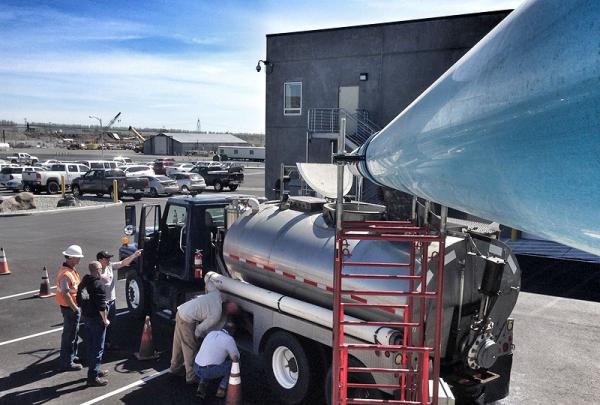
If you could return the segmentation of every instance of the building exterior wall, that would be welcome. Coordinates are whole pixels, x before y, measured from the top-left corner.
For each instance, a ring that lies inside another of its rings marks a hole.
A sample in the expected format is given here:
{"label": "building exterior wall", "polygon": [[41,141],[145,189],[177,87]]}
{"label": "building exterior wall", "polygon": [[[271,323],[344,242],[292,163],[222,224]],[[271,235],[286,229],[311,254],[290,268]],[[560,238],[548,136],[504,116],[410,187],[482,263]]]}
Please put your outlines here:
{"label": "building exterior wall", "polygon": [[[485,13],[316,31],[271,35],[267,36],[267,59],[272,65],[265,69],[266,79],[266,135],[265,190],[267,198],[275,197],[272,189],[279,176],[281,162],[288,165],[305,161],[308,115],[309,108],[337,108],[339,86],[359,86],[359,109],[367,110],[370,119],[381,127],[385,126],[504,18],[510,11]],[[285,82],[302,82],[302,110],[300,115],[284,115],[284,86]],[[309,162],[330,162],[332,141],[313,139],[309,145]],[[360,73],[368,73],[368,81],[359,81]]]}
{"label": "building exterior wall", "polygon": [[218,147],[223,145],[240,146],[247,146],[247,143],[243,142],[222,142],[218,143],[194,142],[180,142],[167,135],[161,134],[157,135],[144,141],[144,154],[153,155],[185,155],[186,152],[198,150],[209,151],[217,151]]}

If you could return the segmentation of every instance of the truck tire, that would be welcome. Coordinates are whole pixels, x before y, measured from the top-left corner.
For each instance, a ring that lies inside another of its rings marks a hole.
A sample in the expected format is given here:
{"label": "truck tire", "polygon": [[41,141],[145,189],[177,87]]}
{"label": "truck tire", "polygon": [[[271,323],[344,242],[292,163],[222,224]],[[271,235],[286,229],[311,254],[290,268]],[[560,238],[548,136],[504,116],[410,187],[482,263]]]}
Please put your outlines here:
{"label": "truck tire", "polygon": [[238,186],[239,185],[229,185],[229,189],[232,191],[233,191],[237,190]]}
{"label": "truck tire", "polygon": [[213,185],[215,190],[215,191],[220,192],[223,190],[223,184],[218,180],[216,180]]}
{"label": "truck tire", "polygon": [[96,197],[101,198],[104,196],[104,193],[96,193]]}
{"label": "truck tire", "polygon": [[156,188],[152,187],[150,190],[150,193],[151,197],[155,197],[153,198],[159,197],[159,194]]}
{"label": "truck tire", "polygon": [[139,201],[142,197],[144,195],[140,194],[135,194],[134,193],[133,198],[135,201]]}
{"label": "truck tire", "polygon": [[11,163],[16,164],[17,162],[17,160],[13,159],[12,158]]}
{"label": "truck tire", "polygon": [[60,186],[57,181],[51,180],[53,181],[48,181],[47,186],[47,190],[49,194],[58,194],[56,193],[60,192]]}
{"label": "truck tire", "polygon": [[82,195],[82,193],[80,187],[76,185],[73,185],[71,189],[73,197],[81,197]]}
{"label": "truck tire", "polygon": [[27,183],[24,183],[23,186],[23,191],[28,192],[35,192],[35,191],[31,184]]}
{"label": "truck tire", "polygon": [[185,194],[189,194],[189,190],[187,186],[185,185],[184,184],[181,188],[181,193]]}
{"label": "truck tire", "polygon": [[317,390],[312,389],[317,380],[315,377],[317,370],[313,368],[315,362],[311,362],[304,347],[298,339],[292,334],[282,331],[278,331],[271,335],[266,342],[263,354],[264,366],[270,386],[277,397],[282,404],[291,405],[297,405],[313,395]]}
{"label": "truck tire", "polygon": [[126,279],[126,301],[130,313],[134,318],[141,319],[147,314],[146,305],[146,289],[143,281],[140,276],[135,273],[130,273]]}
{"label": "truck tire", "polygon": [[[383,393],[377,389],[351,388],[347,390],[348,398],[373,399],[383,399]],[[348,382],[364,384],[375,384],[375,381],[373,377],[370,373],[348,373]],[[325,397],[327,405],[332,405],[332,369],[330,365],[327,373],[325,383]],[[350,356],[348,363],[348,367],[365,367],[361,362],[351,357]]]}

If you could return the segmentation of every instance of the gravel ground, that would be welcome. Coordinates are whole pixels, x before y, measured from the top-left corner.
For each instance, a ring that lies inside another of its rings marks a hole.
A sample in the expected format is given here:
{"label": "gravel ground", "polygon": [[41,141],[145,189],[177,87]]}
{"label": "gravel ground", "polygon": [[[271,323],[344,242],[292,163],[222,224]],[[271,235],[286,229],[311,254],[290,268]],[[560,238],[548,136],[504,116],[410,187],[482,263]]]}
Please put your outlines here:
{"label": "gravel ground", "polygon": [[[89,196],[85,196],[77,200],[77,207],[63,207],[57,208],[57,204],[61,197],[60,195],[56,196],[50,196],[36,195],[34,198],[35,209],[14,211],[8,211],[0,214],[1,217],[4,214],[15,215],[13,214],[24,213],[39,212],[58,209],[67,209],[80,207],[101,206],[114,203],[113,201],[107,197],[101,198]],[[8,197],[3,197],[2,199],[10,198]]]}

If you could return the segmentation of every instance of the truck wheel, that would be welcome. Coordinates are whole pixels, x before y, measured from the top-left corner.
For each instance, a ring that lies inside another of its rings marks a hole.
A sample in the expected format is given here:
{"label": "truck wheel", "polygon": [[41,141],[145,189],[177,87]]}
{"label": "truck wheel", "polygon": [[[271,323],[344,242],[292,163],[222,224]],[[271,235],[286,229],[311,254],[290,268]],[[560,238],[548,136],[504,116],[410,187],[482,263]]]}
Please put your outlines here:
{"label": "truck wheel", "polygon": [[239,185],[230,185],[229,188],[232,192],[233,191],[237,190],[238,186]]}
{"label": "truck wheel", "polygon": [[96,196],[99,198],[101,198],[105,195],[102,193],[96,193]]}
{"label": "truck wheel", "polygon": [[47,184],[47,190],[49,194],[56,194],[60,191],[60,187],[58,183],[55,181],[49,181]]}
{"label": "truck wheel", "polygon": [[223,190],[223,186],[221,182],[217,180],[218,181],[215,181],[213,186],[214,186],[215,191],[220,192]]}
{"label": "truck wheel", "polygon": [[30,184],[26,183],[23,186],[23,191],[28,192],[32,192],[34,191],[33,188]]}
{"label": "truck wheel", "polygon": [[155,197],[153,198],[159,197],[159,196],[158,192],[156,188],[152,187],[150,191],[150,193],[151,197]]}
{"label": "truck wheel", "polygon": [[185,194],[189,194],[189,190],[187,186],[183,185],[181,188],[181,192]]}
{"label": "truck wheel", "polygon": [[[377,389],[353,388],[349,388],[347,392],[347,398],[372,399],[383,399],[382,392]],[[348,382],[363,384],[375,384],[375,381],[373,377],[370,373],[348,373]],[[332,369],[330,365],[327,373],[325,383],[325,397],[327,405],[332,405]],[[362,363],[354,358],[350,357],[348,363],[348,367],[365,367]]]}
{"label": "truck wheel", "polygon": [[82,194],[79,186],[75,185],[73,185],[71,189],[73,197],[80,197]]}
{"label": "truck wheel", "polygon": [[12,158],[11,163],[16,164],[17,162],[17,160],[13,159]]}
{"label": "truck wheel", "polygon": [[129,311],[134,318],[141,319],[146,315],[146,310],[145,289],[143,281],[139,275],[133,273],[128,275],[126,281],[126,300]]}
{"label": "truck wheel", "polygon": [[281,403],[288,405],[296,405],[313,395],[315,390],[311,389],[315,382],[313,366],[311,363],[303,346],[297,338],[291,334],[283,331],[278,331],[269,337],[263,354],[264,358],[264,368],[267,374],[267,378],[275,394],[279,399]]}
{"label": "truck wheel", "polygon": [[133,198],[135,201],[139,201],[142,197],[142,194],[135,194],[134,196],[133,194]]}

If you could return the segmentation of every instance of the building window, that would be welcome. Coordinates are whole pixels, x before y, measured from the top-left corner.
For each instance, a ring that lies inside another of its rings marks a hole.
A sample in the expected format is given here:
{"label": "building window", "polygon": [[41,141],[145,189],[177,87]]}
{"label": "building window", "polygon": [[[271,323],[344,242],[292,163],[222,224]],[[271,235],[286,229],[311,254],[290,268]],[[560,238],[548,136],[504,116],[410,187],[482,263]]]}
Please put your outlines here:
{"label": "building window", "polygon": [[254,155],[254,150],[249,150],[249,155]]}
{"label": "building window", "polygon": [[238,150],[236,150],[238,149],[234,150],[234,155],[237,155],[238,154]]}
{"label": "building window", "polygon": [[289,82],[284,84],[284,115],[301,115],[302,111],[302,82]]}

